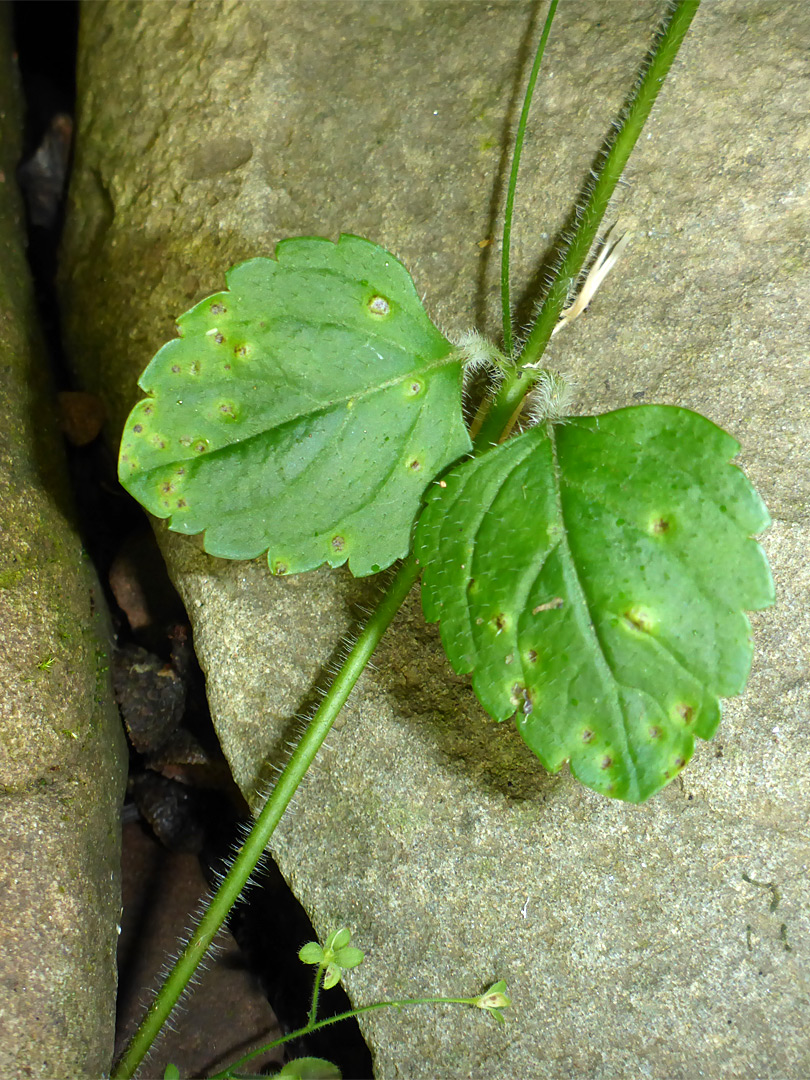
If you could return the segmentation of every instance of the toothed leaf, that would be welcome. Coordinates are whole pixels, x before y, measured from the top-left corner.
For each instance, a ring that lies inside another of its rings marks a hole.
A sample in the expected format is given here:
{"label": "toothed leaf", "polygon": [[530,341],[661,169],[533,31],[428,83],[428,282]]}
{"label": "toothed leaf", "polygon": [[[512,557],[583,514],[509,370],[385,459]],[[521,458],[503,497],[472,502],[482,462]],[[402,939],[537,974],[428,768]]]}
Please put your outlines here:
{"label": "toothed leaf", "polygon": [[159,350],[138,383],[148,396],[132,410],[123,434],[119,464],[119,480],[153,515],[169,519],[169,528],[189,535],[204,531],[206,551],[225,558],[252,558],[266,551],[271,569],[281,574],[347,562],[355,575],[374,573],[408,552],[412,525],[424,489],[434,475],[470,448],[460,411],[461,360],[426,315],[407,270],[387,251],[359,237],[342,235],[337,244],[321,238],[295,238],[279,243],[274,258],[255,258],[227,273],[228,290],[202,301],[178,320],[180,336]]}
{"label": "toothed leaf", "polygon": [[338,1067],[328,1060],[311,1057],[297,1058],[287,1062],[279,1072],[273,1074],[274,1079],[283,1077],[287,1080],[342,1080],[342,1074]]}
{"label": "toothed leaf", "polygon": [[636,803],[645,799],[673,778],[693,754],[694,735],[709,739],[720,720],[719,698],[742,692],[753,655],[746,610],[761,609],[773,601],[773,583],[764,554],[752,536],[769,525],[768,512],[742,472],[730,462],[740,446],[706,418],[681,408],[645,405],[565,422],[547,422],[481,456],[459,464],[434,485],[416,531],[416,553],[425,567],[422,582],[423,609],[429,621],[441,620],[441,637],[455,671],[472,674],[473,687],[485,709],[499,721],[514,715],[522,736],[547,769],[557,771],[566,760],[582,783],[600,792]]}

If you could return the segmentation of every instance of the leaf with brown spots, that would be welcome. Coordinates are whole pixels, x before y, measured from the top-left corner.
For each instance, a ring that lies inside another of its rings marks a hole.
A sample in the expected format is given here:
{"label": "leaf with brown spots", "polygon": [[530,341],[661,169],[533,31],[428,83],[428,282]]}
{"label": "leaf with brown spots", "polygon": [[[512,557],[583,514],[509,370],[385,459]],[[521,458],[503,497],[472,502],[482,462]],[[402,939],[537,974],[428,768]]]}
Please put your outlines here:
{"label": "leaf with brown spots", "polygon": [[203,300],[178,320],[180,336],[159,350],[138,383],[148,396],[133,408],[123,434],[119,463],[119,480],[153,515],[168,519],[171,530],[190,534],[205,532],[204,547],[212,555],[239,560],[266,553],[273,572],[290,573],[347,562],[354,575],[370,574],[406,555],[423,492],[433,477],[471,448],[461,411],[461,359],[427,316],[408,272],[388,251],[356,236],[342,235],[337,243],[319,238],[294,238],[278,244],[274,258],[253,258],[227,273],[228,291]]}
{"label": "leaf with brown spots", "polygon": [[439,621],[446,650],[457,673],[472,673],[473,686],[485,709],[500,721],[513,715],[526,742],[551,772],[568,760],[580,781],[600,792],[634,802],[643,801],[676,775],[692,755],[695,736],[710,738],[720,720],[719,698],[742,693],[751,663],[750,625],[744,611],[764,608],[773,601],[773,584],[765,556],[753,536],[769,525],[767,510],[741,471],[731,463],[739,444],[708,420],[688,410],[667,406],[638,406],[598,416],[544,424],[452,469],[433,489],[417,528],[416,552],[423,565],[423,605],[428,621]]}

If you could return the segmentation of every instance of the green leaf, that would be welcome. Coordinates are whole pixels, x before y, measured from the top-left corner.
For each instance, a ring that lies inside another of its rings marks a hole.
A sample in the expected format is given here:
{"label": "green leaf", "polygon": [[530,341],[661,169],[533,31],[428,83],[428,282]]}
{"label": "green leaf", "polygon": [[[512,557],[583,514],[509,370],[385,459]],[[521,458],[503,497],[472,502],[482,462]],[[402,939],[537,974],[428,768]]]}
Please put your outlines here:
{"label": "green leaf", "polygon": [[307,964],[321,964],[324,958],[324,951],[318,942],[308,942],[299,951],[298,956],[302,963]]}
{"label": "green leaf", "polygon": [[582,783],[607,795],[638,803],[667,783],[691,757],[695,735],[709,739],[719,722],[719,698],[742,692],[751,662],[750,624],[743,610],[762,609],[774,601],[773,582],[762,550],[751,537],[769,525],[768,512],[742,472],[729,462],[740,448],[734,439],[697,413],[669,406],[640,406],[589,418],[545,423],[479,457],[461,463],[434,486],[416,532],[416,553],[423,565],[423,606],[428,621],[441,620],[441,635],[452,665],[458,673],[473,672],[473,688],[486,710],[499,721],[517,713],[517,726],[529,746],[552,773],[567,760]]}
{"label": "green leaf", "polygon": [[344,946],[335,952],[335,963],[343,970],[350,970],[360,965],[364,959],[365,953],[358,948],[351,946]]}
{"label": "green leaf", "polygon": [[324,946],[324,950],[334,952],[348,945],[351,939],[351,933],[349,929],[344,927],[330,933],[327,938]]}
{"label": "green leaf", "polygon": [[138,382],[148,396],[131,411],[122,438],[118,472],[122,485],[155,516],[169,519],[169,528],[189,535],[205,531],[205,548],[210,554],[238,560],[266,553],[272,570],[282,574],[347,562],[356,576],[375,572],[408,553],[412,524],[429,480],[471,447],[461,414],[461,363],[458,354],[428,319],[408,272],[387,250],[360,238],[343,234],[337,244],[321,238],[295,238],[278,243],[274,258],[254,258],[227,272],[228,291],[207,298],[178,319],[180,337],[162,347]]}
{"label": "green leaf", "polygon": [[179,1080],[180,1076],[179,1068],[174,1063],[170,1063],[166,1065],[164,1073],[163,1080]]}
{"label": "green leaf", "polygon": [[328,1060],[312,1057],[292,1059],[284,1065],[280,1072],[274,1074],[275,1077],[296,1078],[300,1080],[341,1080],[342,1074],[338,1067]]}

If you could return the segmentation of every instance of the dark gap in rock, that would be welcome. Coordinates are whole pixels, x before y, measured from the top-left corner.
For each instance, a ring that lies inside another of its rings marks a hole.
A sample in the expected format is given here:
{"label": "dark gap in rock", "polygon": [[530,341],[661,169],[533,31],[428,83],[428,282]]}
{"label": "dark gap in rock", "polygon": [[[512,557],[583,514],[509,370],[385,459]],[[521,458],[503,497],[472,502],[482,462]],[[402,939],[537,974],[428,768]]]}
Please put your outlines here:
{"label": "dark gap in rock", "polygon": [[[61,339],[56,274],[72,148],[79,7],[77,0],[12,0],[13,26],[26,113],[18,180],[26,207],[29,261],[42,331],[51,364],[50,379],[59,392],[71,484],[84,546],[96,566],[112,616],[117,644],[113,667],[130,743],[130,790],[124,810],[124,882],[126,898],[120,956],[119,1039],[131,1035],[165,952],[175,952],[176,937],[190,924],[192,909],[226,860],[245,823],[246,809],[220,751],[207,706],[204,679],[190,644],[190,628],[142,510],[117,486],[115,454],[100,435],[102,411],[77,387]],[[209,1004],[198,1013],[197,1030],[182,1032],[187,1018],[179,1014],[180,1040],[172,1043],[173,1060],[183,1075],[226,1064],[255,1043],[244,1024],[236,1032],[233,1015],[266,1020],[256,983],[268,999],[283,1031],[305,1023],[312,970],[297,961],[298,947],[316,936],[309,920],[270,859],[246,897],[233,910],[230,927],[239,947],[227,946],[224,961],[208,965]],[[355,1021],[331,1027],[287,1048],[287,1056],[317,1055],[334,1061],[348,1080],[372,1077],[371,1057]],[[351,1008],[340,986],[321,998],[331,1014]],[[189,1020],[195,1015],[193,996],[186,1012]],[[250,1043],[233,1045],[228,1039],[250,1038]],[[213,981],[218,965],[222,981]]]}
{"label": "dark gap in rock", "polygon": [[55,280],[57,253],[62,227],[65,192],[70,163],[76,91],[75,71],[78,29],[79,5],[75,0],[12,0],[13,27],[25,109],[23,136],[23,156],[18,171],[18,182],[23,192],[28,224],[28,253],[39,309],[40,323],[48,345],[58,389],[68,386],[67,367],[60,339]]}

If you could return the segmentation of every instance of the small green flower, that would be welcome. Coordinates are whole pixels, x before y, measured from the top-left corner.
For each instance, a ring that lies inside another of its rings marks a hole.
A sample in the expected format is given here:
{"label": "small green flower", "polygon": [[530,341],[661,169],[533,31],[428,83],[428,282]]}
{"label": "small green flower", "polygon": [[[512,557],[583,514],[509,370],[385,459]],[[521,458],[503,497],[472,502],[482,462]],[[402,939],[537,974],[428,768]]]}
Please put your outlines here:
{"label": "small green flower", "polygon": [[503,979],[490,986],[486,992],[475,999],[475,1005],[488,1012],[499,1022],[504,1023],[504,1018],[501,1010],[511,1005],[511,1000],[504,992],[506,988],[506,983]]}
{"label": "small green flower", "polygon": [[317,965],[325,969],[325,975],[323,985],[324,989],[329,989],[335,986],[340,979],[341,971],[351,969],[362,963],[364,956],[363,950],[350,946],[350,930],[343,928],[329,935],[323,947],[316,942],[310,942],[304,945],[299,952],[299,958],[303,963]]}

